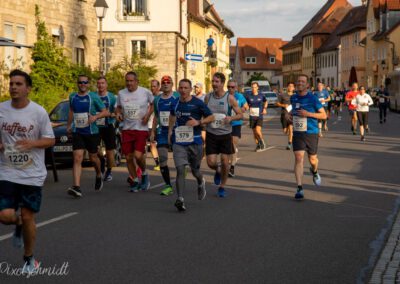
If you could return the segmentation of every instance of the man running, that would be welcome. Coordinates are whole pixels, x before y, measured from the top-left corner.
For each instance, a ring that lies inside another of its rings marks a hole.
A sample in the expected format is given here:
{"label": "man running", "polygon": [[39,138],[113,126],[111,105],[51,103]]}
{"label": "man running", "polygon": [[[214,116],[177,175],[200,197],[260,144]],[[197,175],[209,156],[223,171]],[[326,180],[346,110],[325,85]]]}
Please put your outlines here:
{"label": "man running", "polygon": [[101,171],[104,176],[104,181],[112,181],[112,167],[116,166],[114,160],[116,146],[115,123],[115,113],[116,99],[115,95],[107,90],[107,79],[103,76],[97,80],[97,94],[104,104],[109,113],[109,116],[100,119],[96,121],[96,123],[99,129],[99,134],[101,139],[104,143],[106,150],[107,170],[105,170],[105,159],[103,155],[99,152],[99,156],[101,163]]}
{"label": "man running", "polygon": [[[241,128],[243,123],[243,119],[239,120],[231,121],[232,129],[232,137],[233,149],[234,153],[230,156],[230,164],[229,177],[235,177],[235,166],[237,162],[238,149],[239,139],[241,139]],[[239,107],[243,113],[248,110],[249,107],[245,98],[242,94],[237,91],[237,82],[233,80],[228,80],[227,86],[229,94],[234,96],[237,102]],[[233,113],[234,115],[234,110]]]}
{"label": "man running", "polygon": [[[157,150],[157,146],[155,141],[150,141],[150,151],[153,158],[155,162],[155,166],[154,166],[153,170],[159,171],[160,170],[160,166],[159,155]],[[151,84],[150,89],[154,97],[155,98],[159,96],[161,94],[160,89],[160,82],[157,80],[153,79],[152,81],[151,79]],[[154,115],[155,114],[152,114],[148,122],[149,132],[151,135],[153,125]]]}
{"label": "man running", "polygon": [[85,149],[88,151],[90,160],[93,163],[96,174],[95,183],[95,190],[100,191],[103,186],[103,180],[101,170],[101,163],[98,155],[98,151],[100,143],[99,129],[96,123],[98,119],[109,116],[109,112],[100,98],[96,94],[89,91],[89,87],[90,81],[88,75],[79,75],[77,83],[78,87],[78,91],[69,95],[69,104],[70,106],[67,124],[67,132],[72,133],[73,147],[73,186],[67,189],[67,193],[74,197],[82,197],[82,192],[80,186],[82,167],[82,163]]}
{"label": "man running", "polygon": [[184,201],[183,193],[185,186],[185,167],[189,165],[193,175],[196,179],[198,186],[198,199],[202,200],[206,197],[205,180],[200,172],[203,150],[201,135],[201,126],[213,122],[214,118],[209,108],[200,100],[190,94],[192,89],[191,81],[187,79],[182,79],[179,83],[179,89],[180,97],[175,106],[171,111],[169,119],[169,140],[173,145],[173,156],[175,165],[177,172],[176,185],[178,198],[175,203],[175,207],[180,211],[185,211],[186,207]]}
{"label": "man running", "polygon": [[380,124],[385,123],[386,123],[387,111],[387,109],[389,105],[389,96],[384,87],[382,85],[381,88],[379,92],[378,103],[379,112]]}
{"label": "man running", "polygon": [[266,115],[266,111],[268,104],[267,100],[264,94],[259,93],[259,85],[256,81],[251,84],[252,90],[252,94],[247,95],[246,99],[250,110],[250,127],[253,131],[253,135],[257,146],[255,150],[257,152],[266,151],[266,145],[262,133],[263,119],[263,115]]}
{"label": "man running", "polygon": [[286,148],[287,150],[291,150],[292,146],[293,136],[293,126],[290,114],[292,106],[291,105],[290,100],[295,90],[295,85],[293,82],[289,82],[287,86],[287,93],[281,93],[278,97],[278,101],[276,104],[277,106],[282,108],[281,113],[281,122],[283,130],[283,131],[288,137],[288,144]]}
{"label": "man running", "polygon": [[[234,96],[224,90],[224,87],[226,79],[224,74],[218,72],[213,75],[212,82],[213,91],[206,96],[205,102],[213,114],[215,119],[216,120],[206,126],[206,151],[207,163],[210,168],[215,171],[214,180],[215,185],[219,186],[217,194],[221,198],[226,197],[226,193],[225,188],[228,177],[229,167],[229,158],[234,152],[232,141],[232,129],[231,122],[243,119],[242,112]],[[220,167],[218,164],[218,156],[220,153]]]}
{"label": "man running", "polygon": [[318,120],[326,119],[326,113],[321,103],[313,93],[308,91],[309,86],[307,75],[299,75],[297,83],[297,93],[292,96],[291,98],[293,121],[293,148],[295,159],[295,166],[294,168],[297,185],[298,187],[295,195],[295,199],[303,199],[304,197],[303,182],[302,184],[304,170],[303,169],[304,157],[306,150],[307,152],[309,161],[311,165],[310,170],[313,176],[313,183],[318,186],[321,184],[321,178],[318,172],[318,159],[317,155],[318,143],[318,135],[319,131],[318,126]]}
{"label": "man running", "polygon": [[352,90],[348,92],[347,93],[345,97],[345,101],[348,105],[349,115],[351,118],[351,130],[354,136],[355,134],[356,136],[357,124],[357,115],[356,111],[357,107],[356,102],[356,97],[359,93],[358,88],[358,83],[354,82],[352,85]]}
{"label": "man running", "polygon": [[[13,237],[13,245],[18,248],[24,247],[23,263],[22,274],[32,274],[40,265],[33,256],[36,234],[35,214],[40,210],[42,195],[42,189],[47,173],[45,163],[45,148],[52,147],[55,142],[53,130],[47,113],[42,107],[28,99],[29,92],[31,91],[32,83],[31,77],[25,72],[18,70],[13,70],[10,74],[9,90],[11,99],[0,104],[0,160],[0,223],[7,225],[16,225]],[[20,214],[16,213],[20,206]]]}
{"label": "man running", "polygon": [[165,183],[165,185],[160,194],[167,196],[173,194],[173,190],[171,182],[169,169],[168,166],[168,155],[169,143],[168,139],[169,121],[170,112],[175,106],[177,101],[177,97],[173,90],[173,82],[172,77],[168,76],[163,76],[161,80],[161,86],[162,94],[154,98],[154,117],[152,129],[150,137],[150,143],[156,141],[157,148],[159,156],[160,168],[161,174]]}
{"label": "man running", "polygon": [[[318,100],[320,101],[326,112],[327,112],[328,106],[327,101],[328,103],[331,99],[328,91],[325,87],[323,83],[319,82],[317,86],[317,91],[314,92],[314,95],[317,96]],[[325,120],[320,120],[318,121],[319,137],[322,137],[322,127],[326,132],[327,130],[327,119],[323,119]]]}
{"label": "man running", "polygon": [[[126,88],[120,91],[117,98],[117,107],[116,111],[118,120],[123,121],[122,140],[122,148],[123,152],[126,156],[128,172],[133,179],[133,182],[130,186],[130,192],[138,192],[140,189],[145,191],[149,189],[150,183],[146,167],[145,151],[147,139],[149,135],[148,122],[150,117],[153,112],[153,105],[154,97],[152,93],[147,89],[139,86],[139,82],[137,74],[131,70],[125,76]],[[140,184],[137,176],[136,165],[142,170],[142,176]]]}
{"label": "man running", "polygon": [[194,93],[193,95],[197,98],[203,101],[204,101],[205,95],[203,92],[203,84],[199,82],[197,82],[194,86]]}

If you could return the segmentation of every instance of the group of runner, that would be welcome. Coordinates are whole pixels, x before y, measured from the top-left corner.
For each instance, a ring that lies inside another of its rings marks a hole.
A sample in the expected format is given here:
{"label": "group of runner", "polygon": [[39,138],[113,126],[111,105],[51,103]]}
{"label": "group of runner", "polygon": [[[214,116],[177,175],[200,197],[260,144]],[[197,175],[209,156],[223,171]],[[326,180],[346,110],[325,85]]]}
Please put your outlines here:
{"label": "group of runner", "polygon": [[[173,78],[164,75],[159,82],[153,79],[151,91],[140,86],[137,74],[129,71],[125,76],[126,88],[118,92],[118,97],[107,90],[107,81],[104,76],[97,79],[97,93],[89,91],[90,81],[88,76],[80,75],[77,82],[78,90],[69,96],[69,111],[67,130],[73,136],[73,184],[66,191],[75,198],[83,197],[80,184],[84,151],[88,152],[95,169],[94,190],[101,191],[104,181],[111,181],[116,138],[115,129],[117,120],[121,129],[122,151],[126,158],[130,192],[146,191],[151,187],[146,165],[146,146],[148,142],[156,148],[152,153],[165,184],[161,191],[161,195],[170,195],[174,192],[168,165],[168,153],[172,150],[174,163],[177,173],[175,186],[177,195],[175,206],[179,211],[186,211],[184,196],[186,174],[188,168],[196,179],[198,199],[203,201],[206,196],[206,183],[200,169],[204,154],[204,144],[207,164],[214,172],[214,182],[218,187],[216,196],[223,198],[227,196],[226,186],[229,176],[234,177],[244,112],[249,111],[249,119],[258,152],[267,149],[261,130],[268,104],[264,95],[258,92],[258,83],[252,83],[252,94],[245,97],[237,91],[237,83],[231,79],[227,82],[223,73],[215,73],[212,78],[212,92],[206,95],[202,93],[203,84],[197,83],[192,89],[192,82],[187,79],[180,80],[175,93]],[[36,230],[34,216],[39,211],[41,202],[41,190],[47,174],[44,159],[44,149],[53,146],[55,142],[54,135],[47,113],[41,106],[29,100],[28,95],[32,87],[32,81],[29,75],[23,71],[15,70],[10,73],[10,100],[0,104],[0,223],[16,226],[13,236],[13,242],[16,247],[24,247],[24,272],[29,273],[39,266],[33,255]],[[307,152],[314,184],[321,185],[321,178],[318,172],[318,142],[323,121],[328,117],[323,104],[327,101],[324,94],[313,94],[309,89],[308,76],[299,74],[296,84],[289,83],[286,94],[280,97],[278,106],[282,108],[281,122],[288,139],[288,150],[293,149],[295,158],[294,170],[297,187],[294,198],[300,200],[304,198],[303,179],[304,156]],[[99,146],[102,139],[106,148],[106,158],[99,154]],[[362,93],[355,98],[363,107],[370,101],[364,101]],[[366,120],[365,115],[361,114],[361,119]]]}

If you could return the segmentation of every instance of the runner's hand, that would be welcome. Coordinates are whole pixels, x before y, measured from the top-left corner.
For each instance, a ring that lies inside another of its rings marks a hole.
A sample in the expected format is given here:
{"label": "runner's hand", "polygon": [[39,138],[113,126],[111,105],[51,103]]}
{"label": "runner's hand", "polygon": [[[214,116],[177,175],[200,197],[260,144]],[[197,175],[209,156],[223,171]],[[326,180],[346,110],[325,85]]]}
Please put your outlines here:
{"label": "runner's hand", "polygon": [[149,120],[149,118],[150,116],[145,115],[142,119],[142,123],[143,125],[147,125],[147,124]]}
{"label": "runner's hand", "polygon": [[152,130],[149,138],[150,142],[154,142],[155,136],[153,131]]}
{"label": "runner's hand", "polygon": [[20,140],[15,143],[15,148],[19,150],[20,151],[28,151],[34,148],[34,144],[32,140]]}
{"label": "runner's hand", "polygon": [[124,121],[123,120],[123,117],[121,113],[120,113],[116,115],[116,119],[120,122]]}
{"label": "runner's hand", "polygon": [[97,120],[97,116],[95,116],[89,115],[88,120],[89,124],[91,124],[95,122]]}
{"label": "runner's hand", "polygon": [[298,110],[297,111],[298,116],[304,117],[308,117],[308,112],[306,110],[302,109]]}
{"label": "runner's hand", "polygon": [[189,117],[189,119],[186,123],[186,126],[190,126],[193,127],[198,126],[200,125],[200,121],[193,119],[195,118]]}
{"label": "runner's hand", "polygon": [[226,124],[230,124],[232,120],[232,117],[228,116],[227,115],[224,119],[224,123]]}
{"label": "runner's hand", "polygon": [[66,130],[68,134],[72,133],[72,129],[71,126],[67,126],[67,129]]}

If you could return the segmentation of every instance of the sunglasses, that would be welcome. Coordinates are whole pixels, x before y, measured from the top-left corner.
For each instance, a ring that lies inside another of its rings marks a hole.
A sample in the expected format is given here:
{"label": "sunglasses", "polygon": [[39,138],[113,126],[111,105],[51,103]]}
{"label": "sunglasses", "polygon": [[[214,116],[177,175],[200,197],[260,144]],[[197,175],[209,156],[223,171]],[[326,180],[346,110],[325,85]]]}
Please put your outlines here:
{"label": "sunglasses", "polygon": [[171,81],[166,81],[168,80],[164,81],[163,80],[162,84],[171,84]]}
{"label": "sunglasses", "polygon": [[88,81],[78,81],[78,84],[87,84],[90,82]]}
{"label": "sunglasses", "polygon": [[234,89],[236,87],[234,86],[229,86],[226,88],[230,89]]}

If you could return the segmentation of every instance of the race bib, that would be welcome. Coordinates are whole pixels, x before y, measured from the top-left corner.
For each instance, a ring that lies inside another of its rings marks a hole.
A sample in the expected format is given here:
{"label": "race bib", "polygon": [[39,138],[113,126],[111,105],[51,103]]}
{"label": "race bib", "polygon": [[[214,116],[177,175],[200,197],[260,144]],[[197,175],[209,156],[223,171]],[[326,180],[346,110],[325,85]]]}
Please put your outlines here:
{"label": "race bib", "polygon": [[379,98],[379,102],[382,103],[386,102],[385,101],[385,99],[383,98]]}
{"label": "race bib", "polygon": [[165,126],[163,127],[169,126],[169,120],[170,112],[168,111],[160,111],[160,122],[161,126]]}
{"label": "race bib", "polygon": [[305,117],[293,116],[293,125],[294,131],[301,132],[306,132],[307,130],[307,118]]}
{"label": "race bib", "polygon": [[175,129],[175,139],[177,143],[190,143],[194,141],[193,127],[189,126],[180,126]]}
{"label": "race bib", "polygon": [[286,108],[286,110],[289,114],[292,110],[292,105],[288,105]]}
{"label": "race bib", "polygon": [[210,124],[211,126],[211,128],[221,128],[225,125],[224,120],[226,117],[226,115],[224,114],[219,113],[215,113],[214,115],[215,119],[215,121],[214,121]]}
{"label": "race bib", "polygon": [[125,105],[124,108],[124,117],[130,120],[135,120],[140,119],[139,114],[140,113],[140,109],[139,105]]}
{"label": "race bib", "polygon": [[89,126],[88,117],[89,119],[88,113],[74,113],[74,123],[76,128],[84,128]]}
{"label": "race bib", "polygon": [[356,99],[352,99],[354,100],[351,100],[351,104],[353,105],[357,105],[357,103]]}
{"label": "race bib", "polygon": [[260,111],[259,107],[253,107],[251,108],[250,109],[250,116],[258,117],[260,115]]}
{"label": "race bib", "polygon": [[31,152],[24,152],[20,151],[15,147],[11,145],[6,145],[8,146],[5,146],[4,154],[7,160],[10,165],[16,168],[25,168],[33,165],[32,155]]}
{"label": "race bib", "polygon": [[[106,121],[105,118],[105,117],[98,119],[96,122],[97,125],[100,126],[105,126],[106,123],[104,122]],[[98,113],[97,111],[96,116]]]}
{"label": "race bib", "polygon": [[336,101],[340,101],[341,100],[340,97],[336,97],[335,99]]}

